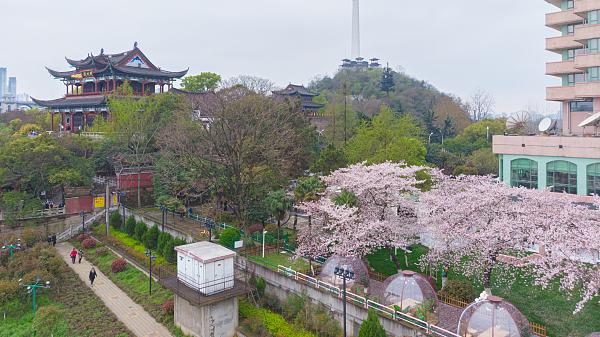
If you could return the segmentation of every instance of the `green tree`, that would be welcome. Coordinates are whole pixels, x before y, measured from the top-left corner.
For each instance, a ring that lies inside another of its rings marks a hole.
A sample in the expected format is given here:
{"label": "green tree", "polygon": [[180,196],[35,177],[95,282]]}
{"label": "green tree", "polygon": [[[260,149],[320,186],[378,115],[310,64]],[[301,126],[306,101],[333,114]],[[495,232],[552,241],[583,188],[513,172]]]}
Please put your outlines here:
{"label": "green tree", "polygon": [[277,225],[278,229],[277,234],[277,244],[278,246],[281,238],[281,222],[284,218],[287,211],[291,210],[293,203],[293,199],[287,196],[286,192],[282,189],[273,191],[268,194],[264,201],[266,208],[272,216],[277,219]]}
{"label": "green tree", "polygon": [[294,196],[298,202],[309,201],[313,201],[318,199],[318,193],[322,192],[325,188],[325,184],[316,176],[312,176],[308,177],[298,178],[298,183],[294,191]]}
{"label": "green tree", "polygon": [[234,244],[235,242],[240,240],[241,238],[240,232],[236,228],[228,227],[222,231],[219,238],[219,242],[221,245],[231,249],[234,249]]}
{"label": "green tree", "polygon": [[361,324],[358,336],[361,337],[387,337],[386,333],[382,326],[374,309],[369,309],[367,320],[366,320]]}
{"label": "green tree", "polygon": [[394,90],[395,86],[394,77],[394,73],[392,69],[391,69],[389,65],[384,68],[380,84],[381,91],[385,92],[389,98],[390,93]]}
{"label": "green tree", "polygon": [[404,115],[397,118],[388,106],[382,106],[380,113],[374,118],[372,124],[364,124],[359,127],[356,134],[350,141],[345,150],[349,163],[356,163],[364,161],[371,163],[379,163],[387,161],[398,162],[403,161],[410,165],[422,165],[425,161],[426,149],[422,142],[419,138],[421,134],[421,130],[415,124],[410,116]]}
{"label": "green tree", "polygon": [[137,223],[134,217],[132,216],[131,216],[127,218],[125,225],[125,230],[128,235],[132,237],[134,237]]}
{"label": "green tree", "polygon": [[322,150],[319,157],[313,164],[310,169],[312,173],[319,173],[324,175],[328,175],[332,172],[336,170],[347,166],[347,159],[345,154],[343,150],[339,149],[334,146],[330,144],[326,148]]}
{"label": "green tree", "polygon": [[110,213],[109,222],[110,226],[111,226],[116,229],[120,229],[122,224],[122,219],[121,214],[117,211],[115,211]]}
{"label": "green tree", "polygon": [[454,138],[445,141],[444,146],[450,151],[456,153],[461,153],[465,155],[469,155],[479,149],[492,147],[492,135],[502,135],[506,130],[506,123],[505,119],[485,119],[469,125],[463,132]]}
{"label": "green tree", "polygon": [[144,244],[147,249],[150,249],[155,250],[157,247],[158,242],[158,238],[160,234],[160,231],[157,225],[153,225],[147,232],[144,240]]}
{"label": "green tree", "polygon": [[198,75],[190,76],[185,77],[182,81],[182,86],[185,91],[200,93],[201,92],[214,91],[218,86],[222,79],[220,75],[210,72],[203,72]]}
{"label": "green tree", "polygon": [[471,166],[475,167],[480,175],[498,175],[499,165],[498,160],[498,156],[492,152],[492,148],[483,148],[475,151],[467,158],[468,162]]}
{"label": "green tree", "polygon": [[145,235],[148,229],[147,230],[147,225],[142,221],[138,221],[135,227],[135,237],[138,241],[143,242],[144,235]]}
{"label": "green tree", "polygon": [[171,236],[166,242],[163,248],[162,254],[164,258],[168,261],[172,263],[176,262],[175,241]]}

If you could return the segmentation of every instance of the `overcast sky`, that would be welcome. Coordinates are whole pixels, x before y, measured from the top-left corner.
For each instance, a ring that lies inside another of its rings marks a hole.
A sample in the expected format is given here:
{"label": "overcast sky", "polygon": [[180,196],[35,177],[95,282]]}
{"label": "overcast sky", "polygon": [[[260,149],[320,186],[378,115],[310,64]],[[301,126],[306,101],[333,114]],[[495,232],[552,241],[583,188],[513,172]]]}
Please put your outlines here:
{"label": "overcast sky", "polygon": [[[64,94],[64,86],[47,73],[44,66],[60,70],[69,69],[63,57],[81,59],[91,52],[98,54],[101,47],[109,54],[131,49],[135,40],[154,64],[173,71],[190,68],[190,75],[209,70],[226,78],[242,74],[268,78],[281,87],[291,82],[306,84],[317,75],[334,74],[342,58],[350,56],[352,0],[111,0],[94,1],[72,0],[0,0],[0,67],[8,67],[9,76],[18,76],[18,91],[43,99],[57,98]],[[558,106],[545,103],[545,85],[560,83],[544,75],[546,60],[558,60],[558,56],[544,51],[545,37],[558,34],[544,27],[544,14],[555,9],[542,0],[525,0],[509,2],[502,0],[455,0],[451,1],[361,0],[361,30],[362,54],[366,57],[377,57],[412,76],[427,81],[442,91],[467,98],[479,87],[495,95],[497,113],[508,113],[530,107],[543,113],[554,113]]]}

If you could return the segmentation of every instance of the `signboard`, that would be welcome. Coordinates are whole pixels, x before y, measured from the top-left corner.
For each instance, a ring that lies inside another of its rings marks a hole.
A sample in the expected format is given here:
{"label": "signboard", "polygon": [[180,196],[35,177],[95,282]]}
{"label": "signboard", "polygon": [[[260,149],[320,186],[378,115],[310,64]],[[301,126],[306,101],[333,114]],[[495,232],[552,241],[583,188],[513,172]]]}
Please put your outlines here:
{"label": "signboard", "polygon": [[86,70],[75,74],[71,75],[71,78],[76,79],[81,79],[90,77],[94,77],[93,72],[92,70]]}
{"label": "signboard", "polygon": [[95,197],[94,200],[94,208],[104,208],[105,206],[105,200],[104,196],[100,196],[102,197]]}
{"label": "signboard", "polygon": [[115,193],[112,198],[112,205],[117,205],[118,203],[117,196]]}
{"label": "signboard", "polygon": [[235,241],[234,244],[234,248],[237,249],[242,248],[243,246],[243,240],[239,240],[241,241]]}

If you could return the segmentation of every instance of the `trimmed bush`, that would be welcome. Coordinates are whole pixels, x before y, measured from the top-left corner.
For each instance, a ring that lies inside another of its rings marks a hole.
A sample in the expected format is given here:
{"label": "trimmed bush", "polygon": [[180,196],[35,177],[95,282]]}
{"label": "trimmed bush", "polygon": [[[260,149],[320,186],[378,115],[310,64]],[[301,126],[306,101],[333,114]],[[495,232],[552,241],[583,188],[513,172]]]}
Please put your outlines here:
{"label": "trimmed bush", "polygon": [[121,229],[122,223],[122,219],[121,214],[117,211],[115,211],[110,213],[109,222],[110,226],[111,226],[116,229]]}
{"label": "trimmed bush", "polygon": [[234,245],[235,241],[239,241],[241,238],[240,232],[236,229],[231,227],[228,227],[222,231],[219,238],[219,242],[221,245],[231,249],[234,249]]}
{"label": "trimmed bush", "polygon": [[97,256],[102,256],[109,253],[109,249],[106,247],[98,247],[95,252]]}
{"label": "trimmed bush", "polygon": [[97,244],[96,240],[92,238],[88,238],[84,240],[83,240],[81,244],[82,244],[82,247],[86,249],[95,248]]}
{"label": "trimmed bush", "polygon": [[174,313],[174,301],[171,299],[169,299],[163,303],[161,307],[163,312],[166,314],[171,315]]}
{"label": "trimmed bush", "polygon": [[86,234],[84,234],[82,233],[77,236],[76,240],[81,243],[82,242],[85,240],[90,238],[90,235]]}
{"label": "trimmed bush", "polygon": [[111,265],[111,269],[113,273],[117,273],[125,271],[127,267],[128,262],[124,259],[119,258],[114,260],[113,261]]}
{"label": "trimmed bush", "polygon": [[146,225],[143,221],[141,221],[137,223],[135,227],[135,234],[134,236],[138,241],[143,242],[143,240],[144,236],[148,229]]}
{"label": "trimmed bush", "polygon": [[147,232],[143,242],[146,248],[154,250],[157,248],[158,240],[158,238],[160,234],[160,232],[157,225],[152,226]]}
{"label": "trimmed bush", "polygon": [[128,235],[133,237],[135,234],[135,230],[137,223],[134,217],[132,216],[131,216],[126,220],[125,227],[125,231]]}
{"label": "trimmed bush", "polygon": [[471,283],[465,281],[455,280],[448,280],[442,290],[440,290],[440,294],[444,294],[459,300],[471,303],[476,297],[475,291]]}

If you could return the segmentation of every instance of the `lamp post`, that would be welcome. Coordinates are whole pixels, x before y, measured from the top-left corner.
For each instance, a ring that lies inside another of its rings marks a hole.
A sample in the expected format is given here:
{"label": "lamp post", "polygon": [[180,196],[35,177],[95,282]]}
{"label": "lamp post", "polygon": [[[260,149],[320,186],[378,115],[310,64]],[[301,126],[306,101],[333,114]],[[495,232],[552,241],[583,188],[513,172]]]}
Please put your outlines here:
{"label": "lamp post", "polygon": [[145,253],[145,255],[149,257],[150,262],[149,275],[149,293],[151,296],[152,292],[152,266],[153,262],[156,258],[156,256],[152,255],[152,251],[149,249],[147,249]]}
{"label": "lamp post", "polygon": [[14,254],[14,250],[20,249],[22,248],[21,246],[20,239],[17,239],[17,243],[15,244],[16,243],[9,244],[2,246],[2,250],[8,250],[9,252],[9,257],[12,257]]}
{"label": "lamp post", "polygon": [[265,256],[265,236],[267,233],[267,231],[265,230],[263,230],[262,237],[262,257],[264,260]]}
{"label": "lamp post", "polygon": [[162,231],[164,232],[165,225],[166,219],[166,213],[167,209],[165,205],[161,204],[160,207],[160,209],[162,213]]}
{"label": "lamp post", "polygon": [[19,284],[26,287],[29,293],[33,294],[32,295],[32,310],[35,316],[35,314],[37,306],[36,301],[37,289],[40,288],[46,288],[46,289],[50,288],[50,283],[51,282],[47,281],[44,283],[42,283],[41,278],[38,276],[35,283],[27,285],[23,285],[21,280],[19,280]]}
{"label": "lamp post", "polygon": [[212,242],[212,231],[214,228],[214,222],[212,221],[205,221],[205,225],[209,231],[209,242]]}
{"label": "lamp post", "polygon": [[432,131],[429,135],[428,140],[429,145],[431,142],[431,138],[434,134]]}
{"label": "lamp post", "polygon": [[82,218],[82,233],[85,234],[85,213],[86,212],[82,211],[81,210],[80,215]]}
{"label": "lamp post", "polygon": [[337,276],[341,277],[343,280],[343,314],[344,318],[343,329],[343,336],[345,337],[347,336],[346,319],[346,280],[349,279],[354,279],[354,273],[351,267],[345,266],[339,266],[334,269],[334,274]]}

